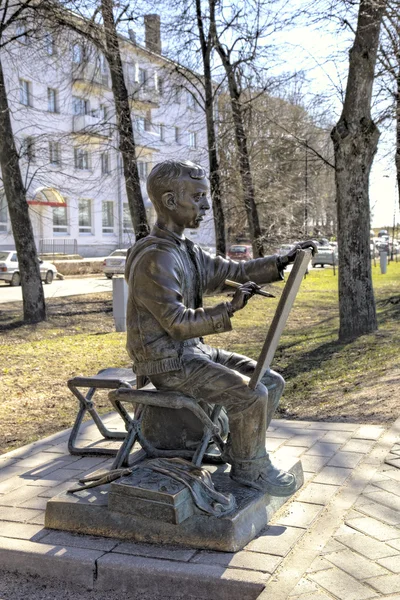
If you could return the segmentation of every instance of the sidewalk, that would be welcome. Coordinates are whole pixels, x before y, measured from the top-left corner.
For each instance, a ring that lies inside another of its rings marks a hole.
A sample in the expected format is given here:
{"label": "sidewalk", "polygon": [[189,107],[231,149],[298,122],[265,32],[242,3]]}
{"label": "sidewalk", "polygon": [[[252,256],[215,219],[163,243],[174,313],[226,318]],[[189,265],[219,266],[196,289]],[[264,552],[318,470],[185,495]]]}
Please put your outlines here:
{"label": "sidewalk", "polygon": [[[69,488],[80,477],[100,468],[107,468],[111,461],[100,457],[75,457],[68,455],[66,447],[69,430],[0,456],[0,569],[74,584],[78,594],[92,589],[95,597],[112,590],[129,598],[215,598],[219,600],[327,600],[400,599],[400,444],[400,418],[391,428],[357,424],[274,420],[268,433],[267,448],[279,455],[301,457],[305,474],[305,485],[275,516],[258,537],[238,553],[209,552],[182,547],[156,546],[47,530],[43,526],[47,499]],[[98,440],[97,429],[89,422],[85,427],[83,436],[86,444]],[[121,428],[113,413],[106,417],[107,426]]]}

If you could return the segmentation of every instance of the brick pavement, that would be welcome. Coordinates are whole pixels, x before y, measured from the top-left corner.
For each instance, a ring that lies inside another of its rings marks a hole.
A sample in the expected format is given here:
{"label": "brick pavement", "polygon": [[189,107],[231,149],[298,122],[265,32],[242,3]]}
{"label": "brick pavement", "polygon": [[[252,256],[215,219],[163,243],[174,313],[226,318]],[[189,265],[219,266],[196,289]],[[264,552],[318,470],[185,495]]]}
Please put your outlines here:
{"label": "brick pavement", "polygon": [[[400,419],[389,429],[363,424],[287,421],[273,421],[267,440],[267,448],[281,456],[300,456],[305,473],[305,485],[275,516],[265,529],[239,553],[201,552],[195,549],[122,542],[116,539],[74,535],[69,533],[46,530],[43,526],[47,499],[67,489],[83,475],[111,464],[102,457],[74,457],[67,454],[66,445],[69,432],[60,433],[0,457],[0,569],[50,577],[73,583],[83,589],[135,591],[145,600],[160,594],[172,597],[171,591],[188,598],[248,599],[301,600],[352,600],[373,599],[400,600],[400,510]],[[96,441],[97,429],[89,422],[84,429],[85,444]],[[109,427],[121,428],[112,414],[105,418]]]}

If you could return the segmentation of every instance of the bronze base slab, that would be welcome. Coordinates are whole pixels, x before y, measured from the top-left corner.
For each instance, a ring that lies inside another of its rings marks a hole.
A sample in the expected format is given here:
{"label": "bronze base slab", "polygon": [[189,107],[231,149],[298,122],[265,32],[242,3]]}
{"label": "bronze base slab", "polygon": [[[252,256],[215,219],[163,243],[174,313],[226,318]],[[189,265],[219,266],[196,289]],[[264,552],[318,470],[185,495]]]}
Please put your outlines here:
{"label": "bronze base slab", "polygon": [[[224,493],[233,493],[237,502],[237,509],[229,515],[219,518],[201,513],[197,508],[195,514],[177,524],[154,519],[154,514],[148,517],[111,511],[108,506],[110,484],[72,494],[64,492],[48,501],[45,516],[45,528],[62,530],[84,534],[102,536],[147,543],[180,545],[189,547],[229,552],[235,552],[241,549],[257,535],[289,498],[283,498],[256,491],[236,483],[229,478],[229,465],[222,465],[218,467],[209,467],[216,489]],[[303,485],[304,479],[301,461],[295,458],[290,458],[283,461],[274,461],[279,467],[291,472],[297,477],[297,490]]]}

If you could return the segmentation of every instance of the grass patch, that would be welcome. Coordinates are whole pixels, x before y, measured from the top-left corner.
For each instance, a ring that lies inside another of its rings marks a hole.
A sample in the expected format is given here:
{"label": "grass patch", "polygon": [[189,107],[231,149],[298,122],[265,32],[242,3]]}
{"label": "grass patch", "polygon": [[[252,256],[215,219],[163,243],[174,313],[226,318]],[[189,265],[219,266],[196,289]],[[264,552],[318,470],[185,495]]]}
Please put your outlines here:
{"label": "grass patch", "polygon": [[[279,410],[281,416],[315,420],[350,420],[360,422],[385,423],[397,417],[397,392],[400,375],[400,263],[390,263],[387,275],[380,275],[378,266],[373,269],[379,324],[379,331],[343,345],[337,341],[338,321],[337,278],[330,269],[315,269],[304,279],[272,366],[286,378],[287,386]],[[74,421],[78,403],[66,386],[67,379],[80,374],[93,374],[102,368],[113,366],[130,366],[125,349],[125,334],[114,332],[111,292],[48,300],[48,320],[33,327],[20,322],[20,307],[2,303],[0,317],[0,390],[2,401],[0,416],[0,452],[5,452],[70,426]],[[207,342],[257,359],[278,300],[254,297],[245,309],[234,316],[232,332],[208,337]],[[98,394],[100,413],[110,410],[107,395]],[[283,285],[275,284],[267,287],[279,295]],[[206,298],[206,304],[211,305],[221,301],[221,297]]]}

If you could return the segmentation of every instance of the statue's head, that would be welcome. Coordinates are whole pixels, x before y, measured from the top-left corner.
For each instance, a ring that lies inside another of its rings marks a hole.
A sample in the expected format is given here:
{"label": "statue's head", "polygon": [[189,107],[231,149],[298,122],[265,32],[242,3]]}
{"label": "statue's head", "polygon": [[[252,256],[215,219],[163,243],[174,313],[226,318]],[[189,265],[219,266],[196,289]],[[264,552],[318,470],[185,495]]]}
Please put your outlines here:
{"label": "statue's head", "polygon": [[210,208],[207,198],[209,188],[205,170],[200,166],[188,161],[168,160],[163,162],[156,164],[149,174],[147,181],[147,189],[149,197],[155,207],[158,217],[172,221],[180,227],[197,228],[206,211]]}

